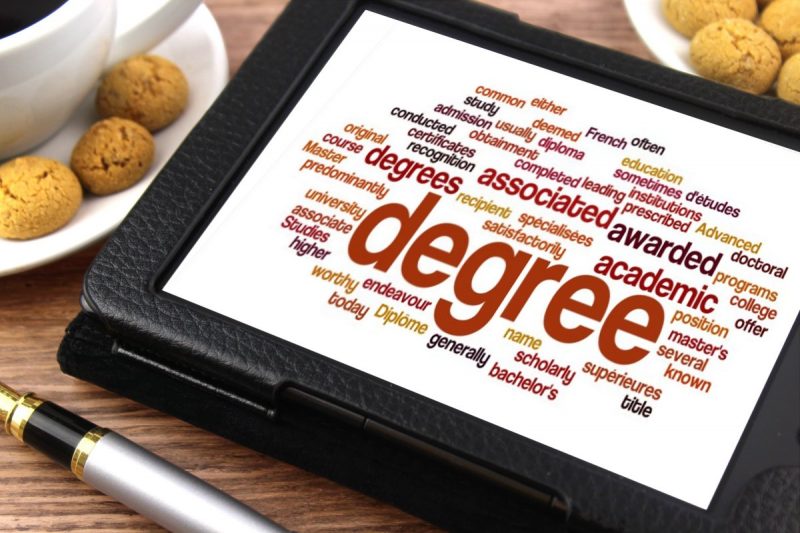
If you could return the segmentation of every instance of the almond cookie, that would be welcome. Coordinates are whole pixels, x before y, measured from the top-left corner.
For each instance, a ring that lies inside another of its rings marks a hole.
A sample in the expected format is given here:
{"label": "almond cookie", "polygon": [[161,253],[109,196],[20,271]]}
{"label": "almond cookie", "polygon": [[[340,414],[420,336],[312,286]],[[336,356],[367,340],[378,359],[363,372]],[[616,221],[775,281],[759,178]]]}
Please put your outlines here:
{"label": "almond cookie", "polygon": [[795,104],[800,105],[800,54],[795,54],[786,61],[783,66],[779,75],[777,87],[777,93],[778,97],[784,100]]}
{"label": "almond cookie", "polygon": [[70,166],[88,191],[97,195],[105,195],[117,192],[134,184],[145,174],[152,164],[155,148],[152,136],[145,128],[133,121],[116,117],[112,117],[95,123],[77,143],[72,153]]}
{"label": "almond cookie", "polygon": [[707,25],[696,34],[691,43],[691,62],[701,76],[729,85],[754,94],[762,94],[771,88],[781,67],[781,54],[777,45],[765,31],[746,19],[728,19]]}
{"label": "almond cookie", "polygon": [[800,0],[775,0],[763,11],[760,24],[772,37],[778,44],[784,59],[788,59],[792,55],[800,52]]}
{"label": "almond cookie", "polygon": [[96,95],[96,108],[101,117],[117,116],[135,121],[154,132],[172,123],[183,111],[188,99],[188,83],[181,70],[173,63],[161,57],[152,55],[138,55],[123,61],[112,68],[102,81]]}
{"label": "almond cookie", "polygon": [[662,10],[668,22],[678,31],[687,37],[691,38],[701,29],[711,23],[730,18],[742,18],[750,20],[754,20],[759,12],[756,0],[662,0]]}
{"label": "almond cookie", "polygon": [[82,190],[77,178],[69,168],[54,160],[33,156],[22,156],[0,165],[0,237],[19,240],[30,239],[48,234],[65,225],[77,212],[82,200]]}

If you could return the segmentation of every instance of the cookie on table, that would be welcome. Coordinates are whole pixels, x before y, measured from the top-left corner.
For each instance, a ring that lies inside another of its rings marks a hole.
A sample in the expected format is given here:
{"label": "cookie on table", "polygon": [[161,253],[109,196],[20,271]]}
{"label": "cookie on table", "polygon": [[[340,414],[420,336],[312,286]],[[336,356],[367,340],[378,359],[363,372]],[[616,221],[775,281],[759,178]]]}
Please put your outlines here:
{"label": "cookie on table", "polygon": [[722,21],[712,23],[702,29],[696,34],[691,43],[690,54],[692,64],[701,76],[756,94],[763,94],[771,88],[782,65],[781,53],[777,45],[767,32],[750,21],[743,19],[727,19]]}
{"label": "cookie on table", "polygon": [[800,52],[800,0],[775,0],[763,11],[760,23],[776,42],[781,50],[784,59],[788,59],[792,55]]}
{"label": "cookie on table", "polygon": [[711,23],[730,18],[742,18],[754,21],[758,13],[758,8],[756,0],[662,0],[662,10],[667,20],[671,26],[684,35],[691,38],[701,29]]}
{"label": "cookie on table", "polygon": [[77,212],[82,200],[82,190],[78,179],[68,167],[54,160],[35,156],[22,156],[0,165],[0,237],[8,239],[23,240],[36,238],[50,233],[64,226]]}
{"label": "cookie on table", "polygon": [[800,105],[800,52],[789,58],[784,64],[779,75],[777,87],[777,94],[779,98],[794,104]]}
{"label": "cookie on table", "polygon": [[138,55],[127,59],[116,65],[104,76],[96,95],[96,108],[101,117],[115,116],[129,119],[139,123],[152,132],[158,131],[171,123],[181,114],[187,103],[189,90],[187,81],[181,70],[171,61],[155,55]]}
{"label": "cookie on table", "polygon": [[87,190],[96,195],[106,195],[120,191],[136,183],[149,169],[153,161],[155,149],[153,138],[149,131],[139,124],[125,118],[114,117],[95,122],[78,142],[73,150],[70,165],[80,181]]}

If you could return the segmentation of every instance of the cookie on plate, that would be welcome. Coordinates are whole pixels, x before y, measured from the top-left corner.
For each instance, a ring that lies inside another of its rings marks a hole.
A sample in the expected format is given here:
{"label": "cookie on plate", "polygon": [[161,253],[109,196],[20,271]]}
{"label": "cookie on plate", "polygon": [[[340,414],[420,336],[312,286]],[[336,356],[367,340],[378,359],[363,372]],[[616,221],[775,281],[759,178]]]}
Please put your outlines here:
{"label": "cookie on plate", "polygon": [[35,156],[22,156],[0,165],[0,237],[8,239],[21,240],[33,239],[50,233],[66,225],[78,210],[82,200],[82,190],[78,180],[72,171],[64,165],[54,160]]}
{"label": "cookie on plate", "polygon": [[149,170],[154,157],[155,147],[152,135],[141,125],[130,120],[117,117],[113,117],[94,123],[78,142],[72,152],[70,166],[86,189],[95,195],[106,195],[120,191],[136,183]]}
{"label": "cookie on plate", "polygon": [[158,131],[171,123],[181,114],[187,103],[189,90],[188,83],[182,71],[171,61],[155,55],[138,55],[127,59],[116,65],[104,76],[96,95],[96,108],[101,117],[115,116],[130,119],[142,125],[152,132]]}
{"label": "cookie on plate", "polygon": [[662,0],[662,10],[667,20],[671,26],[684,35],[691,38],[701,29],[711,23],[728,18],[742,18],[754,21],[758,13],[758,7],[755,0]]}
{"label": "cookie on plate", "polygon": [[743,19],[727,19],[722,21],[711,23],[696,34],[691,43],[690,54],[692,64],[701,76],[756,94],[763,94],[771,88],[778,74],[782,62],[781,53],[777,45],[767,32],[750,21]]}
{"label": "cookie on plate", "polygon": [[763,11],[760,24],[772,37],[778,45],[784,58],[787,59],[793,55],[800,52],[800,0],[775,0]]}
{"label": "cookie on plate", "polygon": [[784,64],[779,75],[777,86],[777,94],[779,98],[792,103],[800,105],[800,52],[789,58]]}

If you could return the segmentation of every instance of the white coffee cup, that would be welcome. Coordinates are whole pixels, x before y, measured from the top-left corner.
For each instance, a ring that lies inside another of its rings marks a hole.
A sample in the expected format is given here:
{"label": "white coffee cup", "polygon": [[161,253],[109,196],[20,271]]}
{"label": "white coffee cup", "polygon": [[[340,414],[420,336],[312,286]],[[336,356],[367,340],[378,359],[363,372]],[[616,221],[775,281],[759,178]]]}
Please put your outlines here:
{"label": "white coffee cup", "polygon": [[[200,4],[202,0],[67,0],[62,6],[32,25],[0,40],[0,160],[19,154],[43,142],[63,126],[80,103],[94,87],[104,68],[130,55],[146,51],[175,30]],[[138,1],[137,11],[146,10],[145,14],[134,26],[122,21],[117,25],[117,2]]]}

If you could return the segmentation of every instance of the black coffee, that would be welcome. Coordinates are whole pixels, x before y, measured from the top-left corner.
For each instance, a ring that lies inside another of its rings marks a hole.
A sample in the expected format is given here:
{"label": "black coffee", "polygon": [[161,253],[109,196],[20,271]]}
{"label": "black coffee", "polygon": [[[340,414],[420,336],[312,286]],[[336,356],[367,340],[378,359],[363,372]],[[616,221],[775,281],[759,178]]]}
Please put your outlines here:
{"label": "black coffee", "polygon": [[18,32],[34,24],[47,16],[64,4],[68,0],[0,0],[0,39]]}

